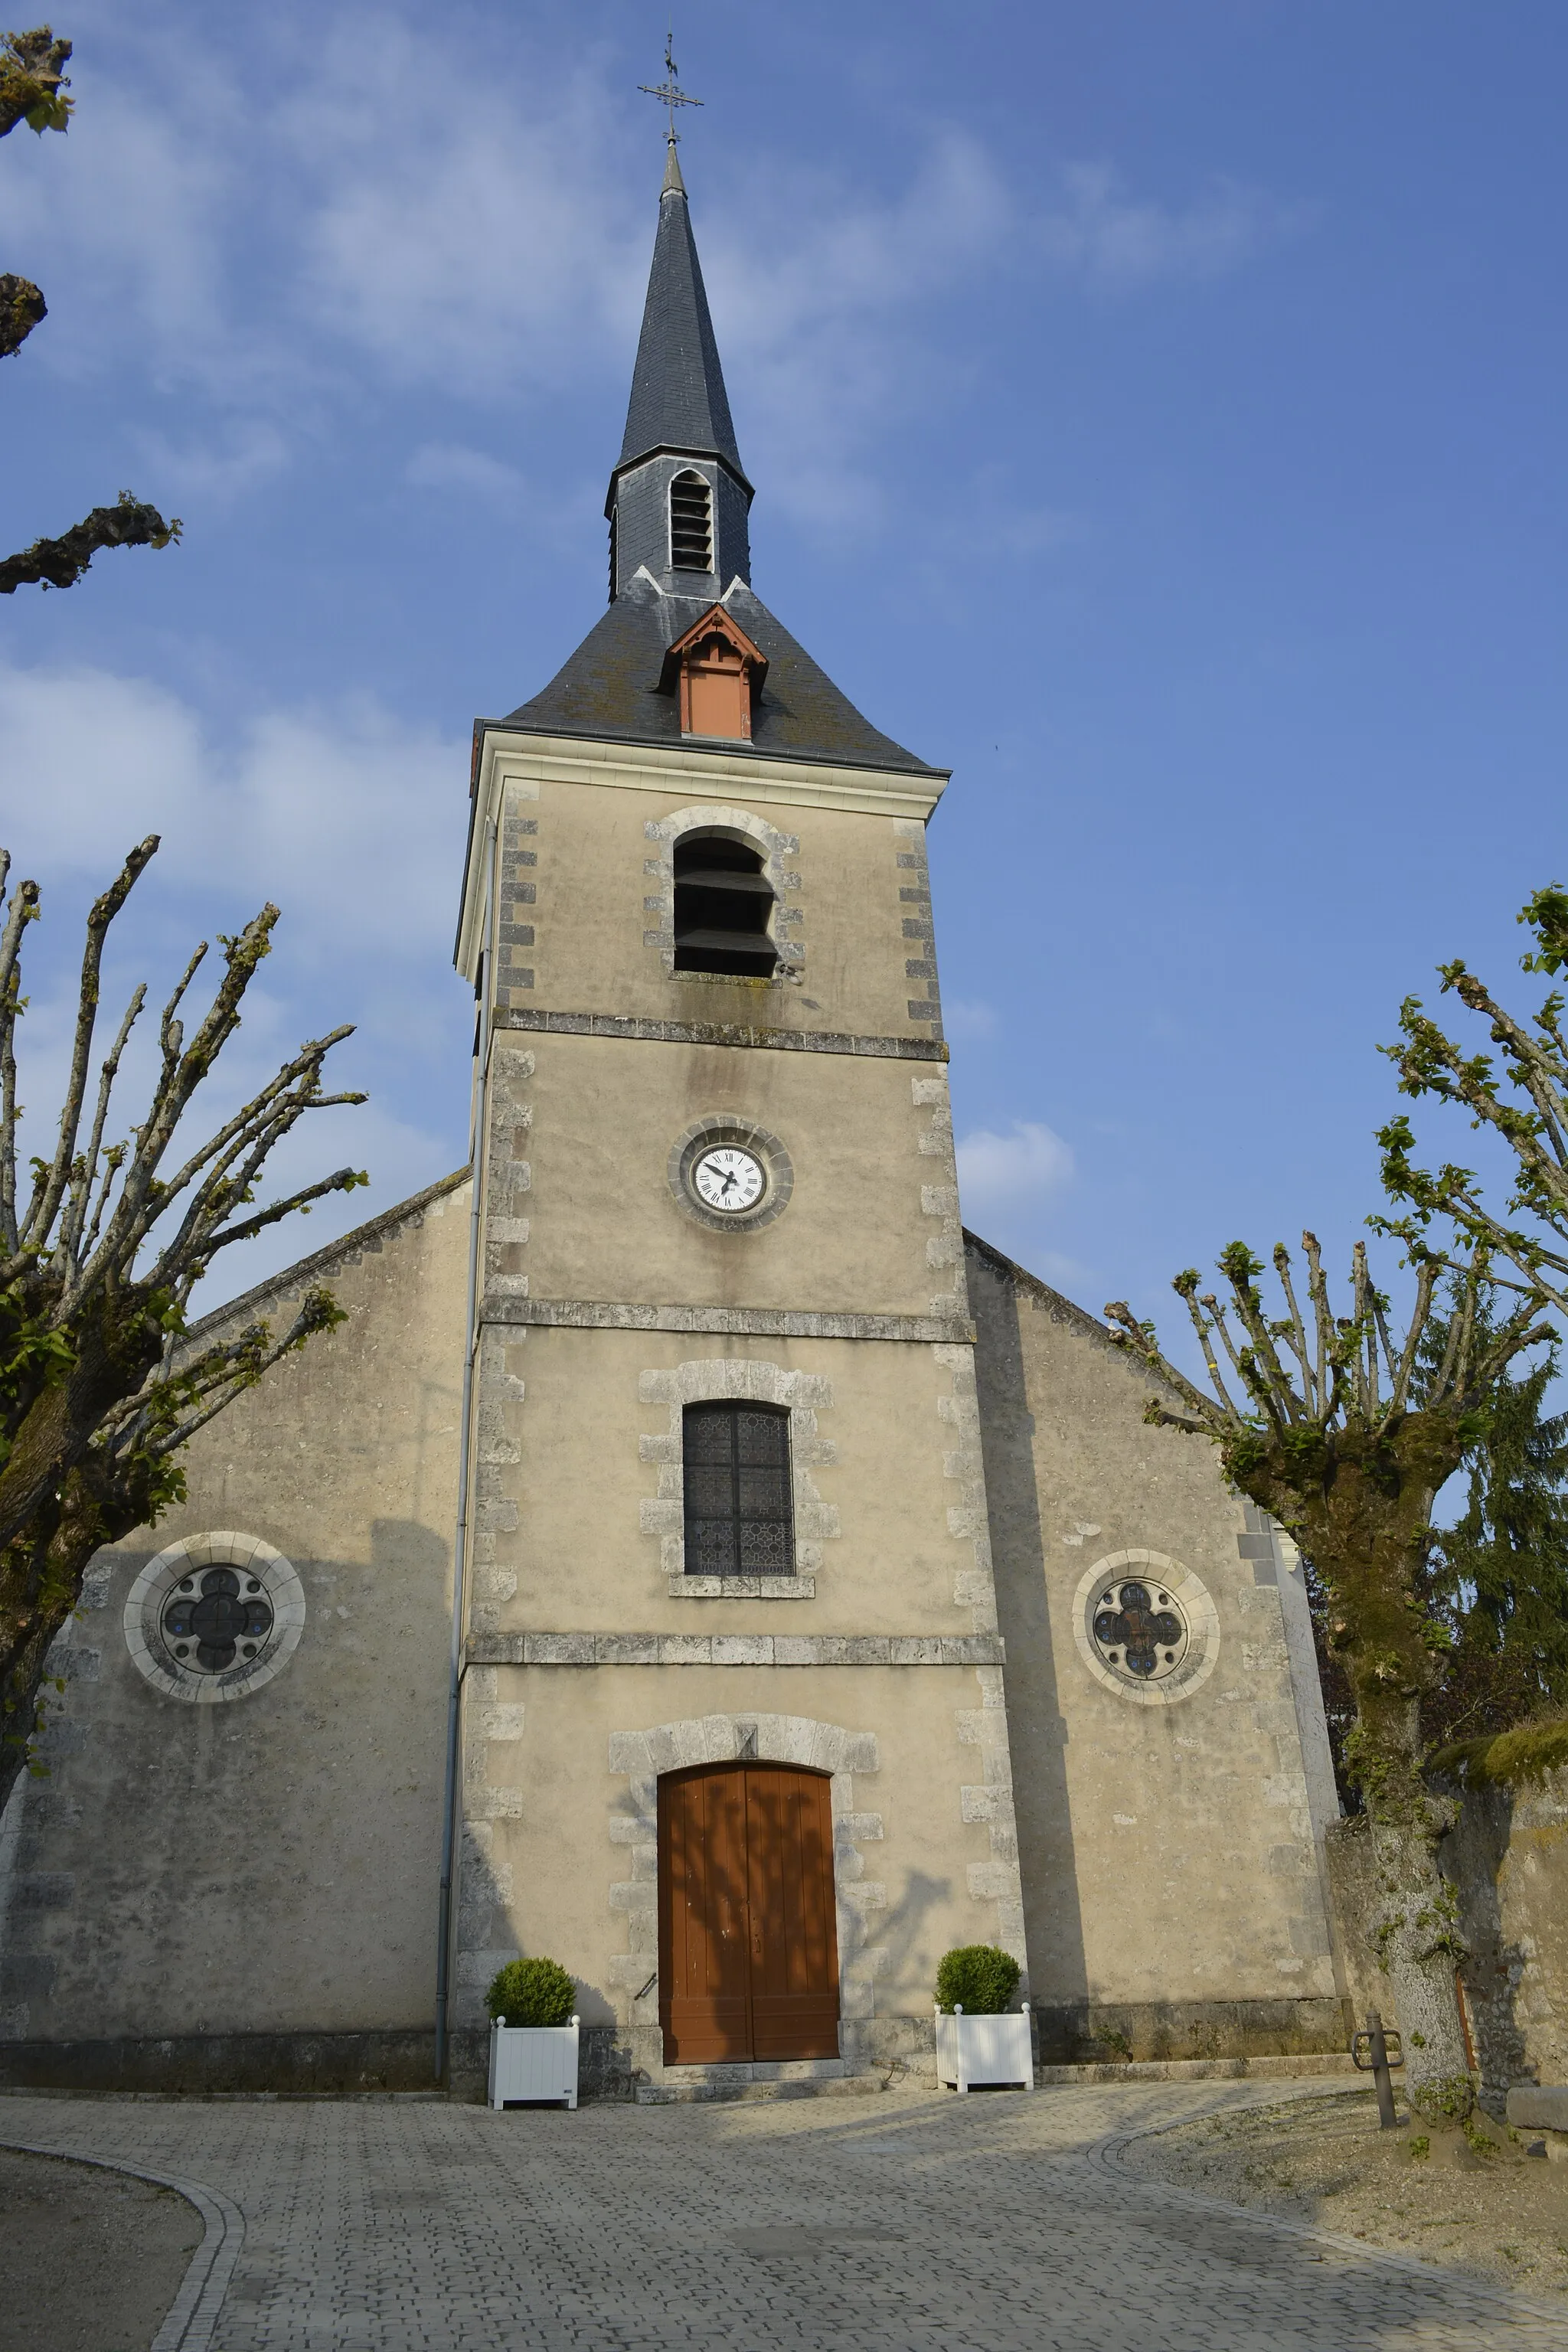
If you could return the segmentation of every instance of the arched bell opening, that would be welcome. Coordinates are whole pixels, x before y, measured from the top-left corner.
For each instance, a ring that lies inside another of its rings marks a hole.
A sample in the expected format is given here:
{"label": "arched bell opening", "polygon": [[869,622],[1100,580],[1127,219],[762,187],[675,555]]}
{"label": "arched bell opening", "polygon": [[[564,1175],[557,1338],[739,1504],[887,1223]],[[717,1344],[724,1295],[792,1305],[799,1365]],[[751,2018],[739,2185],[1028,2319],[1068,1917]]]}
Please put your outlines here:
{"label": "arched bell opening", "polygon": [[674,845],[674,970],[733,976],[771,978],[778,957],[770,929],[776,895],[763,873],[762,854],[744,839],[712,832],[683,835]]}
{"label": "arched bell opening", "polygon": [[669,488],[670,568],[706,573],[713,572],[712,532],[712,491],[710,483],[695,471],[686,470],[673,477]]}

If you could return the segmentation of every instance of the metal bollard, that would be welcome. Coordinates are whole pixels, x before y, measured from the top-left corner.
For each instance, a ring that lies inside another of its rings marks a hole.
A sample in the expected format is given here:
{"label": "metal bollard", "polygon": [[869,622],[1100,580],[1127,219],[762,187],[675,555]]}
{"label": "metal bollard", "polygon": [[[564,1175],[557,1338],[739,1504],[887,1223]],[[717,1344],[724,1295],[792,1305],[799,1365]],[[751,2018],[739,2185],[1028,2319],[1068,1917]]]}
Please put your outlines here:
{"label": "metal bollard", "polygon": [[[1394,2128],[1398,2126],[1389,2066],[1403,2063],[1401,2046],[1391,2060],[1386,2035],[1379,2011],[1368,2011],[1366,2029],[1353,2037],[1351,2055],[1358,2071],[1373,2071],[1377,2093],[1381,2128]],[[1393,2038],[1397,2045],[1400,2039],[1396,2032]]]}

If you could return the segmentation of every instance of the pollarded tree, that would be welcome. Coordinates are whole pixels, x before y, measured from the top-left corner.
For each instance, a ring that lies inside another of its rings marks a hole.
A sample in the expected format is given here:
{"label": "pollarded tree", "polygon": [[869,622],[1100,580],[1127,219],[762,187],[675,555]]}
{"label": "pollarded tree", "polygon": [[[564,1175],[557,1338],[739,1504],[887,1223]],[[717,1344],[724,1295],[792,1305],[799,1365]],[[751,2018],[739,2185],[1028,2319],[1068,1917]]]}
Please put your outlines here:
{"label": "pollarded tree", "polygon": [[[194,1149],[179,1129],[198,1088],[239,1024],[242,998],[269,945],[279,909],[267,904],[237,937],[221,939],[226,966],[210,1005],[187,1041],[179,1011],[207,947],[197,947],[162,1014],[159,1061],[146,1111],[121,1140],[108,1140],[114,1087],[146,990],[136,988],[92,1089],[91,1064],[105,935],[159,844],[154,835],[140,845],[89,912],[64,1107],[51,1153],[30,1159],[31,1191],[19,1191],[16,1029],[26,1005],[20,987],[22,939],[39,910],[35,881],[14,888],[0,932],[0,1806],[19,1771],[37,1718],[47,1649],[79,1602],[84,1571],[97,1548],[154,1520],[184,1492],[176,1454],[198,1430],[283,1357],[342,1318],[328,1290],[310,1289],[288,1328],[276,1336],[263,1321],[204,1347],[183,1338],[190,1292],[217,1255],[323,1197],[369,1181],[347,1167],[259,1209],[251,1209],[271,1153],[308,1111],[365,1097],[322,1092],[322,1063],[348,1027],[305,1045],[258,1093]],[[0,895],[10,859],[0,851]]]}
{"label": "pollarded tree", "polygon": [[1201,1389],[1161,1351],[1152,1325],[1136,1320],[1125,1302],[1107,1307],[1113,1336],[1166,1384],[1167,1395],[1150,1398],[1144,1418],[1209,1437],[1231,1482],[1288,1528],[1311,1560],[1329,1606],[1329,1643],[1349,1682],[1356,1713],[1344,1759],[1363,1798],[1382,1899],[1382,1917],[1369,1924],[1394,1989],[1412,2106],[1431,2124],[1464,2122],[1473,2099],[1454,1984],[1459,1945],[1453,1898],[1436,1865],[1436,1846],[1453,1813],[1424,1783],[1421,1706],[1448,1635],[1422,1605],[1433,1499],[1476,1439],[1495,1382],[1519,1353],[1549,1338],[1529,1300],[1494,1327],[1482,1310],[1490,1289],[1486,1255],[1477,1248],[1461,1273],[1443,1357],[1426,1372],[1417,1401],[1412,1388],[1444,1264],[1415,1244],[1415,1303],[1405,1332],[1395,1341],[1362,1244],[1355,1247],[1348,1316],[1334,1315],[1317,1240],[1307,1233],[1304,1306],[1283,1244],[1273,1252],[1284,1313],[1271,1318],[1258,1286],[1264,1265],[1242,1243],[1232,1244],[1218,1260],[1230,1297],[1204,1292],[1195,1269],[1175,1278],[1200,1343],[1210,1385]]}
{"label": "pollarded tree", "polygon": [[[1568,1708],[1568,1415],[1545,1410],[1561,1369],[1554,1348],[1520,1371],[1499,1374],[1488,1401],[1484,1423],[1458,1475],[1466,1482],[1466,1505],[1457,1520],[1434,1531],[1419,1596],[1427,1616],[1448,1635],[1448,1646],[1436,1656],[1436,1677],[1422,1697],[1422,1737],[1428,1754],[1458,1741],[1498,1735],[1543,1713]],[[1310,1558],[1303,1559],[1329,1735],[1342,1794],[1353,1811],[1361,1798],[1344,1769],[1344,1743],[1355,1726],[1355,1706],[1344,1671],[1328,1641],[1334,1612]],[[1441,1370],[1452,1328],[1449,1317],[1434,1311],[1424,1334],[1412,1391],[1419,1404],[1426,1375]]]}
{"label": "pollarded tree", "polygon": [[[10,593],[20,586],[68,587],[80,579],[97,551],[112,546],[142,545],[163,548],[180,538],[178,519],[166,522],[156,509],[122,491],[114,506],[98,508],[59,537],[40,539],[20,553],[0,560],[0,593]],[[72,53],[72,44],[44,26],[24,33],[0,33],[0,138],[24,123],[38,133],[66,131],[74,105],[64,68]],[[13,355],[48,312],[37,286],[14,272],[0,273],[0,358]]]}

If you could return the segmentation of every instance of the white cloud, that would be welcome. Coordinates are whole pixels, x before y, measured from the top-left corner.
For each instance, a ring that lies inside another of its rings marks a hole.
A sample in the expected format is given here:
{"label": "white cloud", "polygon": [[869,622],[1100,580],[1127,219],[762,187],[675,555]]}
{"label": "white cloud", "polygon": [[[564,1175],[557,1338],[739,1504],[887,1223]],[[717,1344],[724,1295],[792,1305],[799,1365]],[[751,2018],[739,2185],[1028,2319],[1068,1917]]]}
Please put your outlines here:
{"label": "white cloud", "polygon": [[1110,286],[1126,288],[1157,279],[1211,277],[1242,265],[1271,240],[1300,226],[1306,215],[1301,207],[1286,205],[1266,194],[1221,176],[1190,204],[1173,209],[1128,194],[1116,169],[1106,163],[1074,163],[1062,167],[1065,203],[1033,224],[1034,241],[1046,259]]}
{"label": "white cloud", "polygon": [[268,420],[232,419],[205,439],[194,438],[177,443],[156,432],[137,431],[132,438],[165,511],[181,500],[197,501],[207,514],[226,510],[288,465],[289,446],[280,429]]}
{"label": "white cloud", "polygon": [[951,1040],[976,1040],[987,1038],[996,1032],[997,1017],[994,1007],[984,1001],[943,998],[943,1029]]}
{"label": "white cloud", "polygon": [[1075,1171],[1071,1148],[1049,1128],[1038,1122],[1016,1121],[1005,1136],[982,1128],[959,1139],[955,1150],[964,1216],[1014,1213],[1039,1205],[1067,1185]]}
{"label": "white cloud", "polygon": [[[489,394],[529,382],[562,384],[635,321],[649,239],[647,200],[632,205],[625,158],[610,152],[623,110],[611,96],[604,58],[519,57],[503,84],[468,82],[460,107],[431,104],[427,31],[385,11],[344,18],[327,35],[327,70],[281,108],[277,131],[297,157],[308,188],[300,231],[306,291],[320,325],[368,349],[395,378],[440,382],[461,393]],[[551,103],[542,108],[533,93],[548,79]]]}
{"label": "white cloud", "polygon": [[0,669],[0,730],[11,774],[27,780],[5,817],[17,865],[95,877],[149,831],[165,836],[154,870],[159,881],[238,890],[258,901],[270,896],[332,953],[384,948],[394,936],[415,956],[450,940],[466,819],[467,747],[403,725],[366,698],[328,709],[265,711],[241,723],[231,740],[215,740],[197,715],[173,693],[148,681],[89,668]]}
{"label": "white cloud", "polygon": [[527,487],[526,478],[519,469],[479,450],[456,443],[426,443],[412,453],[404,477],[413,488],[454,491],[509,510],[517,509]]}
{"label": "white cloud", "polygon": [[[370,360],[376,391],[439,385],[444,398],[489,404],[599,381],[627,367],[652,238],[649,152],[627,142],[620,58],[543,21],[505,31],[506,72],[466,79],[459,106],[433,102],[429,23],[405,4],[244,18],[227,45],[193,38],[194,11],[166,5],[128,36],[112,12],[85,3],[93,36],[79,42],[79,109],[68,141],[8,142],[0,166],[11,243],[50,295],[52,319],[29,352],[68,372],[144,367],[155,383],[205,389],[220,417],[169,457],[170,496],[253,493],[338,399],[362,395]],[[1015,183],[979,138],[943,129],[917,147],[903,183],[878,188],[860,168],[822,170],[767,150],[709,184],[693,170],[693,207],[717,324],[747,443],[766,451],[773,495],[826,530],[856,530],[877,516],[883,495],[865,452],[890,415],[961,392],[971,341],[945,334],[935,311],[957,290],[1007,284],[1010,299],[1037,300],[1050,276],[1124,290],[1237,268],[1306,215],[1224,178],[1173,204],[1132,190],[1105,161],[1067,163],[1043,198]],[[460,481],[458,445],[423,454],[425,487],[485,488],[475,471]],[[1059,537],[1063,519],[1043,512],[1022,525],[1029,551]],[[289,70],[308,39],[310,72]]]}
{"label": "white cloud", "polygon": [[102,58],[79,54],[71,69],[77,110],[66,139],[8,141],[3,169],[8,250],[44,288],[51,316],[29,343],[28,361],[74,374],[124,361],[132,352],[157,375],[191,373],[230,331],[224,319],[225,244],[243,142],[236,138],[230,94],[220,74],[185,51],[176,66],[150,35],[141,69],[182,89],[177,110],[145,98],[135,69],[119,78]]}
{"label": "white cloud", "polygon": [[163,688],[82,667],[67,670],[0,669],[0,731],[11,781],[4,823],[15,878],[35,875],[44,887],[44,920],[28,934],[29,1011],[22,1046],[32,1149],[43,1149],[58,1115],[85,907],[137,839],[158,831],[163,843],[111,932],[104,990],[106,1028],[142,978],[151,1001],[125,1068],[119,1129],[133,1115],[152,1074],[157,1010],[198,938],[215,943],[190,1000],[204,1010],[218,969],[217,932],[237,929],[268,897],[284,909],[271,954],[246,999],[244,1022],[200,1097],[191,1123],[208,1133],[305,1039],[348,1022],[357,1029],[327,1065],[330,1089],[367,1088],[372,1104],[308,1118],[278,1157],[279,1190],[346,1162],[371,1169],[373,1187],[324,1205],[310,1221],[245,1247],[216,1280],[219,1295],[246,1286],[445,1172],[465,1155],[470,1001],[449,964],[467,817],[467,746],[403,724],[371,702],[260,712],[225,734]]}

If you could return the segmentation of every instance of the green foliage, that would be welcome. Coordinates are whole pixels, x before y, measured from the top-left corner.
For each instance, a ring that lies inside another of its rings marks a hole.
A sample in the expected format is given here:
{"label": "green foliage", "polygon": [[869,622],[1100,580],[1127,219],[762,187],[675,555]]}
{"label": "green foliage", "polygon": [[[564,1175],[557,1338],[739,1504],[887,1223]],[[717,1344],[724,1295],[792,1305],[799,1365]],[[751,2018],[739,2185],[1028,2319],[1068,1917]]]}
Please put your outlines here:
{"label": "green foliage", "polygon": [[1544,1779],[1550,1773],[1568,1766],[1568,1717],[1529,1723],[1495,1736],[1468,1738],[1440,1748],[1429,1759],[1428,1769],[1436,1776],[1456,1779],[1469,1787],[1513,1787]]}
{"label": "green foliage", "polygon": [[1436,1745],[1507,1729],[1525,1717],[1568,1705],[1568,1415],[1546,1412],[1546,1397],[1559,1370],[1555,1352],[1521,1377],[1500,1377],[1482,1428],[1467,1461],[1467,1507],[1453,1527],[1436,1531],[1428,1556],[1424,1600],[1449,1640],[1440,1679],[1423,1713],[1426,1736]]}
{"label": "green foliage", "polygon": [[[1514,1156],[1513,1190],[1499,1213],[1485,1200],[1475,1171],[1449,1162],[1426,1170],[1415,1164],[1414,1131],[1402,1115],[1381,1131],[1384,1183],[1393,1201],[1408,1204],[1405,1216],[1374,1222],[1419,1250],[1434,1218],[1451,1220],[1460,1234],[1486,1247],[1540,1304],[1568,1316],[1568,1036],[1563,1028],[1564,998],[1550,993],[1526,1020],[1516,1019],[1459,959],[1438,967],[1443,989],[1484,1023],[1498,1055],[1467,1054],[1412,995],[1401,1005],[1399,1043],[1381,1048],[1395,1065],[1402,1094],[1461,1106],[1477,1129],[1491,1131]],[[1568,961],[1568,892],[1554,882],[1537,891],[1517,918],[1534,933],[1537,947],[1520,960],[1524,971],[1555,977]]]}
{"label": "green foliage", "polygon": [[1445,2122],[1463,2126],[1470,2116],[1475,2104],[1475,2087],[1470,2075],[1465,2074],[1428,2077],[1412,2089],[1411,2105],[1423,2120],[1430,2124]]}
{"label": "green foliage", "polygon": [[1554,976],[1568,961],[1568,891],[1555,882],[1537,891],[1515,919],[1535,930],[1539,949],[1520,959],[1522,971]]}
{"label": "green foliage", "polygon": [[942,1958],[937,1972],[935,1996],[940,2009],[949,2013],[961,2005],[965,2014],[996,2014],[1005,2011],[1016,1994],[1022,1972],[1018,1961],[996,1946],[973,1945],[952,1949]]}
{"label": "green foliage", "polygon": [[558,2027],[568,2023],[575,2009],[576,1990],[574,1979],[555,1961],[547,1958],[520,1958],[502,1967],[492,1980],[485,1999],[489,2015],[513,2027]]}
{"label": "green foliage", "polygon": [[75,102],[64,94],[69,85],[63,69],[73,51],[70,40],[55,38],[49,26],[44,26],[26,32],[0,34],[0,137],[23,123],[41,135],[45,130],[65,132]]}
{"label": "green foliage", "polygon": [[[1460,1467],[1468,1484],[1466,1507],[1453,1526],[1430,1531],[1405,1603],[1430,1668],[1420,1686],[1422,1738],[1447,1773],[1460,1769],[1459,1759],[1484,1751],[1495,1735],[1568,1706],[1568,1416],[1544,1411],[1559,1363],[1554,1352],[1525,1373],[1499,1372],[1484,1406],[1456,1424],[1468,1446]],[[1310,1557],[1305,1564],[1326,1717],[1342,1796],[1352,1811],[1371,1797],[1375,1761],[1355,1732],[1356,1705],[1336,1630],[1342,1616],[1333,1586]],[[1447,1354],[1458,1302],[1451,1292],[1423,1336],[1412,1397],[1419,1404]],[[1484,1342],[1495,1325],[1495,1314],[1479,1302],[1471,1313],[1478,1339]]]}

